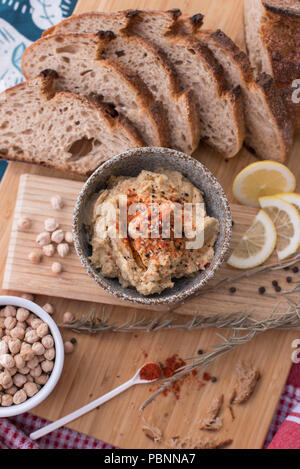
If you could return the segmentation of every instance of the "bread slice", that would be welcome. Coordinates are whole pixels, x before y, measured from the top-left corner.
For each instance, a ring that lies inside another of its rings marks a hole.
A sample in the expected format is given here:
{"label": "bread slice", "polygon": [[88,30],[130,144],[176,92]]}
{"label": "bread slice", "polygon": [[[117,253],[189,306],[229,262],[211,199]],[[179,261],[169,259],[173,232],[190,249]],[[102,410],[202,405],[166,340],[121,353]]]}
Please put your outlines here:
{"label": "bread slice", "polygon": [[244,114],[246,126],[246,137],[245,141],[246,145],[252,149],[258,157],[265,159],[272,159],[283,162],[287,159],[291,150],[293,142],[293,127],[284,105],[280,93],[275,86],[272,78],[260,75],[258,81],[254,80],[250,63],[246,54],[224,33],[220,30],[214,31],[200,31],[196,35],[211,50],[218,61],[223,67],[226,79],[232,87],[241,86],[244,106]]}
{"label": "bread slice", "polygon": [[127,28],[130,23],[134,20],[135,14],[135,10],[123,10],[125,11],[111,12],[91,12],[73,15],[63,20],[57,24],[44,31],[42,35],[43,37],[48,35],[55,34],[78,33],[95,33],[101,30],[109,30],[115,32],[116,34]]}
{"label": "bread slice", "polygon": [[57,90],[62,91],[66,90],[84,95],[95,94],[100,95],[104,102],[112,104],[116,111],[130,120],[143,137],[147,145],[165,147],[170,146],[168,122],[162,104],[156,101],[142,80],[124,66],[112,60],[96,60],[99,46],[99,38],[97,34],[71,34],[49,35],[35,42],[24,53],[22,59],[22,69],[26,78],[33,78],[44,68],[49,68],[57,71],[59,78],[57,82]]}
{"label": "bread slice", "polygon": [[100,38],[99,59],[113,59],[126,66],[141,77],[153,94],[157,101],[161,101],[167,113],[171,138],[171,146],[184,152],[190,154],[197,148],[200,138],[200,120],[192,90],[180,91],[179,83],[172,67],[164,53],[150,42],[137,35],[128,36],[123,34],[118,36],[111,32],[103,32],[97,33]]}
{"label": "bread slice", "polygon": [[300,103],[292,99],[295,89],[293,85],[294,81],[298,80],[300,76],[300,60],[299,56],[300,44],[300,3],[295,1],[281,0],[244,0],[244,8],[245,38],[252,66],[259,72],[263,71],[273,76],[276,83],[280,90],[288,109],[296,131],[300,131]]}
{"label": "bread slice", "polygon": [[200,117],[202,138],[216,150],[226,157],[234,157],[239,151],[243,143],[245,132],[242,103],[239,87],[231,91],[228,90],[225,82],[223,69],[215,59],[210,50],[197,39],[190,35],[184,34],[179,31],[174,32],[174,25],[167,29],[161,12],[138,11],[137,18],[129,30],[144,37],[163,49],[173,65],[184,88],[192,88],[195,94]]}
{"label": "bread slice", "polygon": [[111,117],[102,105],[94,104],[81,96],[68,92],[55,93],[56,72],[47,69],[38,77],[18,85],[0,94],[0,158],[46,165],[55,168],[84,175],[91,173],[103,162],[119,152],[145,145],[130,124],[117,118]]}

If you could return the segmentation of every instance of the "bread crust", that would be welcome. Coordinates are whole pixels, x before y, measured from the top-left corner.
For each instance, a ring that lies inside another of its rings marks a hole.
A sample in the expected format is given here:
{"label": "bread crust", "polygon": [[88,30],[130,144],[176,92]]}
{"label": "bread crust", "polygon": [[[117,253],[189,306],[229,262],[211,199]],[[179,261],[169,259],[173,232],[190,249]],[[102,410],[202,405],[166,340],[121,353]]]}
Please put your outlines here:
{"label": "bread crust", "polygon": [[294,8],[289,5],[290,1],[280,0],[263,0],[263,4],[267,11],[274,14],[279,15],[286,18],[299,18],[300,16],[300,6],[296,8]]}

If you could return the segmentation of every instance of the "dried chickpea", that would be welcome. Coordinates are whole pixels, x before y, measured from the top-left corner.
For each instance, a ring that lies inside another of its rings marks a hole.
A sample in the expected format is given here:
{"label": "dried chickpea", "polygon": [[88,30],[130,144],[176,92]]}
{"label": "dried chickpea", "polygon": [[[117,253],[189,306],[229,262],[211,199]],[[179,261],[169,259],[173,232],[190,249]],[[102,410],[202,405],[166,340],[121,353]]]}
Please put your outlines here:
{"label": "dried chickpea", "polygon": [[54,312],[54,308],[50,303],[46,303],[42,308],[49,314],[52,315]]}
{"label": "dried chickpea", "polygon": [[15,374],[16,374],[18,370],[17,367],[14,367],[8,370],[12,378]]}
{"label": "dried chickpea", "polygon": [[54,345],[54,341],[52,336],[50,335],[45,335],[47,336],[43,337],[41,341],[43,346],[47,349],[49,349],[53,347]]}
{"label": "dried chickpea", "polygon": [[53,209],[58,210],[62,209],[64,205],[62,198],[60,195],[56,195],[52,197],[51,197],[50,201],[53,208]]}
{"label": "dried chickpea", "polygon": [[65,312],[63,316],[63,323],[69,323],[73,321],[74,319],[74,317],[72,313],[70,312]]}
{"label": "dried chickpea", "polygon": [[0,341],[0,355],[5,354],[7,354],[9,349],[8,348],[8,344],[4,341]]}
{"label": "dried chickpea", "polygon": [[42,248],[44,256],[50,257],[54,256],[55,252],[55,245],[51,243],[46,245]]}
{"label": "dried chickpea", "polygon": [[74,349],[74,345],[69,341],[65,341],[67,342],[64,342],[64,348],[65,354],[69,354],[73,353]]}
{"label": "dried chickpea", "polygon": [[1,372],[0,375],[0,385],[5,389],[10,388],[12,385],[13,384],[11,375],[9,373],[6,369],[5,371]]}
{"label": "dried chickpea", "polygon": [[22,374],[18,373],[13,377],[13,381],[14,385],[20,388],[27,382],[27,378]]}
{"label": "dried chickpea", "polygon": [[2,342],[4,342],[8,345],[9,340],[11,340],[11,337],[7,336],[9,335],[4,335],[2,338]]}
{"label": "dried chickpea", "polygon": [[42,256],[40,252],[36,251],[33,251],[29,253],[28,256],[29,261],[33,264],[39,264],[41,262],[41,258]]}
{"label": "dried chickpea", "polygon": [[26,323],[24,322],[18,321],[16,325],[16,327],[20,327],[21,328],[25,331],[26,327]]}
{"label": "dried chickpea", "polygon": [[30,330],[25,333],[25,337],[24,340],[30,344],[34,344],[32,343],[39,341],[39,337],[36,331],[34,330]]}
{"label": "dried chickpea", "polygon": [[2,328],[0,328],[0,339],[4,336],[4,332]]}
{"label": "dried chickpea", "polygon": [[57,244],[61,244],[64,239],[64,234],[63,230],[59,229],[53,232],[51,236],[51,241]]}
{"label": "dried chickpea", "polygon": [[38,391],[38,388],[36,384],[28,382],[24,384],[24,388],[23,388],[26,393],[27,396],[30,397],[34,396]]}
{"label": "dried chickpea", "polygon": [[26,230],[30,229],[31,225],[31,220],[27,217],[23,216],[18,220],[17,225],[17,227],[19,231]]}
{"label": "dried chickpea", "polygon": [[27,320],[30,314],[28,310],[24,308],[20,307],[22,308],[18,308],[16,315],[16,317],[18,321],[23,322]]}
{"label": "dried chickpea", "polygon": [[26,375],[30,373],[30,367],[29,369],[26,365],[25,367],[21,368],[18,369],[19,373],[23,375]]}
{"label": "dried chickpea", "polygon": [[34,295],[29,293],[23,293],[21,296],[21,297],[30,301],[34,301]]}
{"label": "dried chickpea", "polygon": [[13,397],[13,403],[17,405],[22,403],[26,401],[27,397],[27,396],[24,390],[20,390],[16,392],[16,393]]}
{"label": "dried chickpea", "polygon": [[15,355],[19,353],[21,348],[21,343],[20,339],[11,339],[8,343],[8,347],[12,355]]}
{"label": "dried chickpea", "polygon": [[9,306],[6,306],[3,310],[3,316],[6,317],[14,317],[16,316],[16,312],[17,312],[16,308],[13,306],[7,305]]}
{"label": "dried chickpea", "polygon": [[31,345],[23,343],[21,346],[21,349],[20,354],[23,359],[23,360],[28,361],[32,359],[35,355],[34,351],[32,349]]}
{"label": "dried chickpea", "polygon": [[0,328],[4,328],[4,325],[5,317],[0,317]]}
{"label": "dried chickpea", "polygon": [[15,385],[11,386],[10,388],[6,389],[6,393],[12,396],[16,393],[18,389],[17,388]]}
{"label": "dried chickpea", "polygon": [[26,366],[31,370],[35,368],[39,365],[39,361],[37,356],[35,356],[35,357],[27,362]]}
{"label": "dried chickpea", "polygon": [[45,231],[40,233],[39,233],[36,239],[36,243],[40,246],[42,247],[50,244],[51,236],[49,232]]}
{"label": "dried chickpea", "polygon": [[62,264],[58,262],[54,262],[51,267],[52,272],[57,275],[58,274],[60,274],[62,272],[63,268],[62,269]]}
{"label": "dried chickpea", "polygon": [[30,372],[30,376],[34,378],[39,377],[42,373],[42,369],[40,365],[36,366],[38,367],[33,368]]}
{"label": "dried chickpea", "polygon": [[55,218],[47,218],[44,223],[45,229],[46,231],[50,232],[54,232],[60,226]]}
{"label": "dried chickpea", "polygon": [[44,360],[46,361],[41,362],[41,366],[42,370],[46,373],[50,373],[53,369],[54,365],[53,361],[48,360]]}
{"label": "dried chickpea", "polygon": [[42,343],[39,342],[35,342],[32,346],[32,349],[37,357],[38,356],[44,355],[45,351],[45,348]]}
{"label": "dried chickpea", "polygon": [[7,317],[6,319],[5,317],[4,325],[7,330],[11,330],[12,329],[16,326],[17,320],[15,317]]}
{"label": "dried chickpea", "polygon": [[17,368],[21,368],[25,367],[25,361],[19,352],[18,354],[14,356],[15,362]]}
{"label": "dried chickpea", "polygon": [[9,369],[15,367],[15,361],[13,357],[9,354],[3,354],[1,355],[0,356],[0,363],[4,368]]}
{"label": "dried chickpea", "polygon": [[49,328],[47,324],[46,323],[42,323],[41,326],[40,324],[36,330],[37,334],[38,335],[40,339],[41,338],[45,336],[49,333]]}
{"label": "dried chickpea", "polygon": [[59,243],[57,246],[57,251],[60,257],[62,257],[62,258],[68,255],[69,253],[69,245],[66,243]]}
{"label": "dried chickpea", "polygon": [[4,394],[1,399],[1,405],[4,407],[8,407],[12,405],[13,403],[13,399],[12,395],[8,394]]}
{"label": "dried chickpea", "polygon": [[40,385],[45,385],[49,378],[49,375],[45,374],[42,373],[41,375],[35,378],[35,382]]}
{"label": "dried chickpea", "polygon": [[73,236],[72,232],[69,231],[65,233],[65,241],[70,244],[74,243],[73,242]]}
{"label": "dried chickpea", "polygon": [[37,318],[36,318],[32,320],[31,323],[31,328],[33,329],[37,329],[42,323],[43,325],[43,321],[41,319]]}
{"label": "dried chickpea", "polygon": [[37,318],[34,314],[30,313],[26,321],[26,323],[30,326],[31,326],[31,322],[35,319]]}
{"label": "dried chickpea", "polygon": [[18,326],[16,327],[10,331],[10,334],[11,338],[23,339],[25,334],[24,328]]}
{"label": "dried chickpea", "polygon": [[49,350],[48,348],[44,354],[44,357],[48,360],[54,360],[55,356],[55,350],[54,348],[50,348]]}
{"label": "dried chickpea", "polygon": [[29,374],[27,375],[26,375],[28,383],[29,382],[34,382],[34,378]]}

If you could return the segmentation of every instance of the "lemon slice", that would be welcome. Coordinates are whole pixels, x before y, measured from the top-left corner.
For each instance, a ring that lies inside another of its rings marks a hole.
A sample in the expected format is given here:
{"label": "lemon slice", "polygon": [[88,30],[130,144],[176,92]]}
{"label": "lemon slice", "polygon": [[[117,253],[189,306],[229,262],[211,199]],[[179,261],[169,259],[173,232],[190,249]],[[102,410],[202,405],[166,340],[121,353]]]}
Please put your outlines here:
{"label": "lemon slice", "polygon": [[283,192],[293,192],[296,185],[296,179],[292,172],[283,164],[273,161],[267,161],[256,162],[249,165],[240,172],[236,177],[233,183],[233,193],[235,197],[240,203],[253,206],[259,206],[258,201],[259,197],[273,195]]}
{"label": "lemon slice", "polygon": [[300,194],[290,192],[288,193],[284,193],[276,194],[277,197],[290,203],[295,206],[299,213],[300,211]]}
{"label": "lemon slice", "polygon": [[286,258],[295,253],[299,246],[300,242],[300,216],[298,210],[290,203],[276,196],[270,196],[266,197],[261,197],[259,200],[260,206],[265,210],[272,220],[275,226],[277,234],[277,245],[276,245],[278,257],[281,260]]}
{"label": "lemon slice", "polygon": [[233,251],[228,261],[227,262],[230,266],[241,269],[247,269],[255,267],[265,262],[272,253],[275,247],[277,238],[276,230],[274,224],[271,219],[264,210],[260,210],[251,226],[245,233],[237,246]]}

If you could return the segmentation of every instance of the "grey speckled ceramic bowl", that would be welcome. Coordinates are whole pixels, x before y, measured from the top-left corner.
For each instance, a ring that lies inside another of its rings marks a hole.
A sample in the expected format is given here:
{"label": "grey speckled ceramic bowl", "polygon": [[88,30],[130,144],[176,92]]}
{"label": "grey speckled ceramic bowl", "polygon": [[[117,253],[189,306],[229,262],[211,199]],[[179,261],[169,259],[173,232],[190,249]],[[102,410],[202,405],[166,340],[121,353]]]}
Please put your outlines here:
{"label": "grey speckled ceramic bowl", "polygon": [[[230,243],[232,221],[229,205],[225,194],[219,183],[203,165],[193,158],[174,150],[163,148],[146,147],[131,150],[116,156],[99,167],[91,176],[85,184],[79,195],[75,208],[73,222],[73,232],[76,251],[87,272],[95,281],[98,285],[111,294],[123,300],[148,305],[158,305],[175,303],[185,300],[194,294],[204,286],[223,262]],[[179,171],[204,193],[204,198],[208,215],[218,218],[220,225],[220,232],[215,245],[215,255],[209,267],[204,271],[200,271],[193,277],[177,279],[173,288],[166,289],[162,293],[144,296],[139,293],[133,288],[123,288],[117,279],[104,278],[100,271],[94,268],[88,259],[91,254],[91,249],[83,221],[87,205],[92,195],[105,188],[107,180],[111,175],[136,176],[144,169],[154,171],[159,167]]]}

